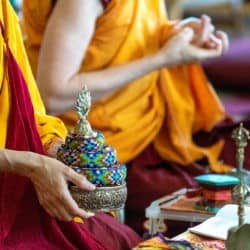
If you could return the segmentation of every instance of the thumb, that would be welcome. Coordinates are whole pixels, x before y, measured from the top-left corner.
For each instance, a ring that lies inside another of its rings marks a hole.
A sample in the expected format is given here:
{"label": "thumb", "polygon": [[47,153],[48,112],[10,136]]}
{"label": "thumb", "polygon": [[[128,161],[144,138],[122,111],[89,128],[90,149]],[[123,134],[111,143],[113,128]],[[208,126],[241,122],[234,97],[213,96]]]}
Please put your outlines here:
{"label": "thumb", "polygon": [[186,50],[189,52],[187,53],[191,55],[198,60],[204,60],[218,57],[219,56],[222,54],[222,48],[220,43],[217,47],[218,48],[210,49],[201,48],[191,45],[189,45]]}
{"label": "thumb", "polygon": [[71,182],[77,186],[85,190],[92,191],[95,189],[95,185],[94,185],[87,180],[86,177],[75,172],[74,170],[70,169],[70,170],[67,174],[67,180]]}

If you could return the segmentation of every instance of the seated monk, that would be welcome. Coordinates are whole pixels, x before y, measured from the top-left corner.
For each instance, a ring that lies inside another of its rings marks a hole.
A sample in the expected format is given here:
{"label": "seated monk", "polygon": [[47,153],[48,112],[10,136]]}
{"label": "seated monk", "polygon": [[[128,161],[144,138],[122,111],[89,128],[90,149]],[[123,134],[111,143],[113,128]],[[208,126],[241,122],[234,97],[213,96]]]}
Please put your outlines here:
{"label": "seated monk", "polygon": [[223,141],[216,141],[203,147],[194,142],[193,135],[200,131],[210,132],[215,126],[226,118],[224,109],[206,78],[201,67],[195,62],[220,56],[228,49],[228,36],[221,31],[215,32],[209,17],[203,16],[199,19],[193,18],[177,22],[169,22],[166,17],[164,0],[129,0],[123,1],[77,0],[73,1],[61,0],[54,1],[50,0],[23,0],[23,28],[26,47],[33,71],[37,76],[37,82],[48,111],[54,114],[59,114],[70,130],[74,126],[77,118],[73,109],[77,95],[85,84],[92,93],[94,103],[88,118],[94,128],[103,132],[109,144],[113,145],[118,151],[119,160],[128,164],[128,193],[127,214],[139,218],[151,201],[184,186],[191,187],[196,184],[191,176],[207,171],[206,166],[200,167],[199,162],[204,159],[213,171],[222,172],[227,171],[229,167],[218,162],[218,158],[223,146]]}
{"label": "seated monk", "polygon": [[[73,249],[108,250],[129,250],[141,240],[136,233],[110,216],[103,214],[98,214],[91,218],[92,214],[80,209],[71,196],[67,186],[67,180],[82,188],[90,191],[96,188],[84,178],[60,162],[45,155],[45,148],[51,155],[58,140],[63,140],[67,132],[65,126],[59,119],[47,116],[36,86],[25,52],[20,30],[18,26],[18,19],[10,5],[8,0],[1,0],[0,6],[0,128],[0,236],[0,249],[6,250],[11,249],[22,250],[26,249],[49,250],[63,249],[68,250]],[[79,224],[72,221],[76,215],[86,219],[84,224]]]}

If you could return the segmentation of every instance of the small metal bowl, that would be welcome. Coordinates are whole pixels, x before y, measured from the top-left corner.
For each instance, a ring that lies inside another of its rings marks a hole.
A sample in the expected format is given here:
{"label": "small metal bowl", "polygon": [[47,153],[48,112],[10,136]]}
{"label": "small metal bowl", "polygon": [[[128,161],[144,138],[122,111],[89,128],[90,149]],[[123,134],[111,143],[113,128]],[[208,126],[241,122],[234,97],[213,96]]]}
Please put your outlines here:
{"label": "small metal bowl", "polygon": [[110,186],[98,187],[93,191],[86,191],[79,188],[75,186],[71,186],[70,189],[72,196],[77,203],[79,207],[80,207],[87,211],[91,211],[95,212],[99,211],[106,212],[112,211],[119,210],[124,208],[127,197],[127,189],[126,184],[122,184],[124,185],[116,186]]}

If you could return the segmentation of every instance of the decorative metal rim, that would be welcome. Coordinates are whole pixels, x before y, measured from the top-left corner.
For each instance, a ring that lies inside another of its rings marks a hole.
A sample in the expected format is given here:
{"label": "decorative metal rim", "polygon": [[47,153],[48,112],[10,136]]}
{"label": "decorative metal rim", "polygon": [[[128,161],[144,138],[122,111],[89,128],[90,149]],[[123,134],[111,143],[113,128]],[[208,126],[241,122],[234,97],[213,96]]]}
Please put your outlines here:
{"label": "decorative metal rim", "polygon": [[92,192],[91,193],[96,191],[97,190],[114,190],[118,189],[117,190],[119,189],[126,188],[126,184],[122,184],[122,185],[113,186],[109,186],[95,187],[97,188],[93,191],[89,191],[83,190],[80,188],[76,186],[72,186],[71,185],[70,190],[75,191],[80,191],[88,193]]}
{"label": "decorative metal rim", "polygon": [[70,189],[72,196],[75,200],[77,202],[78,206],[84,209],[84,210],[96,212],[99,211],[107,212],[110,211],[114,211],[118,210],[123,209],[127,198],[127,191],[126,184],[122,184],[124,185],[116,186],[112,186],[98,187],[93,191],[86,191],[79,188],[73,185]]}

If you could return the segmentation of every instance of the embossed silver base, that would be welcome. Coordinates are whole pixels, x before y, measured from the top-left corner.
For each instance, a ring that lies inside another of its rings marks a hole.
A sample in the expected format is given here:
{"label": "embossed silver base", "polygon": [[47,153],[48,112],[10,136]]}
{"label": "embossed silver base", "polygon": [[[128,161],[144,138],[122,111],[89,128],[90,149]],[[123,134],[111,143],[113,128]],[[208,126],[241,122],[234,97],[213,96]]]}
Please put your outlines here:
{"label": "embossed silver base", "polygon": [[70,187],[70,191],[73,197],[79,206],[85,210],[90,211],[96,212],[98,211],[107,212],[119,210],[123,209],[127,198],[127,188],[125,183],[124,185],[111,187],[98,187],[93,191],[85,191],[75,186]]}

